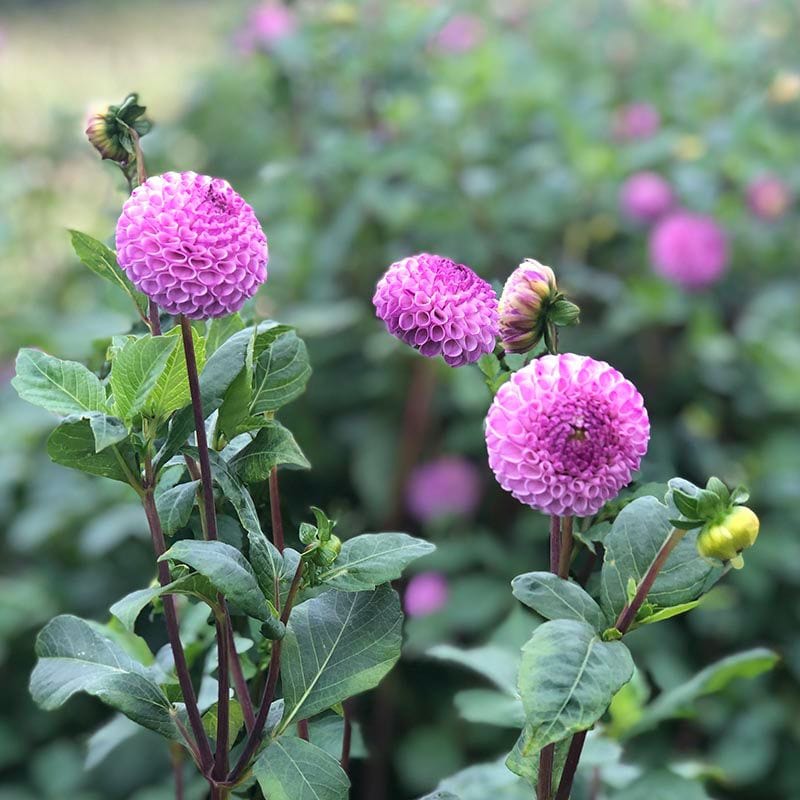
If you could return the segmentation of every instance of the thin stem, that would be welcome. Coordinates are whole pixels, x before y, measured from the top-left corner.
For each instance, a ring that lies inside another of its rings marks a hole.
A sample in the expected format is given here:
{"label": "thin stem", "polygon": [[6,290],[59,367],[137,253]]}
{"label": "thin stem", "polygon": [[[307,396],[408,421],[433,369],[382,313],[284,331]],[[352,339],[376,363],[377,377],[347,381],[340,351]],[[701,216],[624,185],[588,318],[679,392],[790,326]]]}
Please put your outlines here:
{"label": "thin stem", "polygon": [[228,751],[230,707],[229,702],[229,646],[230,642],[224,616],[216,621],[216,625],[218,652],[218,681],[217,726],[215,764],[215,778],[220,781],[226,778],[228,771]]}
{"label": "thin stem", "polygon": [[297,722],[297,729],[298,737],[306,741],[310,740],[309,728],[307,719],[302,719]]}
{"label": "thin stem", "polygon": [[270,472],[269,480],[270,509],[273,537],[273,543],[278,550],[282,553],[284,549],[284,534],[280,504],[280,498],[277,467],[273,467]]}
{"label": "thin stem", "polygon": [[248,733],[253,729],[255,721],[255,715],[252,702],[239,658],[236,652],[233,626],[226,602],[223,611],[228,643],[229,664],[231,677],[237,697],[242,708],[245,726]]}
{"label": "thin stem", "polygon": [[184,786],[183,763],[183,750],[181,746],[176,743],[170,743],[170,749],[171,761],[173,770],[175,793],[175,800],[184,800]]}
{"label": "thin stem", "polygon": [[558,575],[561,559],[561,542],[560,517],[556,515],[552,515],[550,521],[550,572]]}
{"label": "thin stem", "polygon": [[150,300],[148,306],[148,320],[151,334],[155,336],[162,335],[158,305],[152,300]]}
{"label": "thin stem", "polygon": [[345,773],[349,772],[350,757],[352,738],[352,726],[350,705],[346,700],[343,704],[343,717],[344,725],[340,763],[341,767]]}
{"label": "thin stem", "polygon": [[562,519],[561,529],[560,556],[558,570],[558,576],[564,579],[568,578],[570,566],[572,558],[573,540],[573,516],[564,516]]}
{"label": "thin stem", "polygon": [[583,731],[574,735],[570,744],[560,782],[555,796],[555,800],[569,800],[575,775],[588,731]]}
{"label": "thin stem", "polygon": [[538,774],[536,796],[536,800],[551,800],[552,796],[552,777],[554,754],[554,745],[550,744],[543,748],[540,753],[539,769]]}

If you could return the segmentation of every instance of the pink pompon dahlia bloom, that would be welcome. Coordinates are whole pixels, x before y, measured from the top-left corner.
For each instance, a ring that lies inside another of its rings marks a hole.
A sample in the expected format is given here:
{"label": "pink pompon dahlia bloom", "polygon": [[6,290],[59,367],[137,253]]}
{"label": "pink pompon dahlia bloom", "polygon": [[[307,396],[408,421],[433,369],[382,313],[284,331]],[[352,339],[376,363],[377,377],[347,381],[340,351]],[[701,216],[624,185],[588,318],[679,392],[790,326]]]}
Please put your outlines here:
{"label": "pink pompon dahlia bloom", "polygon": [[464,53],[470,51],[482,42],[485,37],[485,27],[481,19],[471,14],[458,14],[449,19],[437,34],[434,40],[435,47],[443,52],[452,53]]}
{"label": "pink pompon dahlia bloom", "polygon": [[487,415],[485,432],[490,466],[501,486],[519,501],[547,514],[587,516],[595,513],[628,483],[647,449],[650,429],[648,415],[639,392],[622,374],[604,362],[573,354],[543,356],[513,374],[499,389]]}
{"label": "pink pompon dahlia bloom", "polygon": [[763,176],[749,183],[746,192],[747,203],[750,211],[757,218],[768,221],[777,220],[785,214],[791,202],[791,193],[787,185],[780,179],[774,176]]}
{"label": "pink pompon dahlia bloom", "polygon": [[182,314],[193,319],[204,319],[222,316],[237,311],[267,278],[268,247],[267,239],[253,210],[225,180],[188,172],[169,172],[150,178],[135,189],[124,205],[116,229],[117,258],[121,266],[134,285],[171,315]]}
{"label": "pink pompon dahlia bloom", "polygon": [[428,357],[441,355],[447,364],[454,367],[477,361],[480,356],[493,350],[498,332],[497,297],[491,286],[468,267],[441,256],[424,253],[393,263],[379,281],[373,299],[377,316],[385,322],[388,332]]}
{"label": "pink pompon dahlia bloom", "polygon": [[662,177],[655,172],[643,171],[634,174],[625,181],[620,192],[620,205],[624,215],[630,219],[641,222],[653,222],[670,210],[674,202],[674,197],[670,184]]}
{"label": "pink pompon dahlia bloom", "polygon": [[418,520],[424,523],[449,515],[455,515],[467,517],[473,514],[479,505],[481,497],[481,481],[479,471],[473,463],[463,458],[451,456],[444,456],[415,468],[409,478],[406,488],[406,501],[409,512]]}
{"label": "pink pompon dahlia bloom", "polygon": [[644,102],[634,102],[626,105],[618,109],[615,115],[614,126],[614,134],[617,139],[627,141],[650,138],[660,129],[661,118],[659,112],[652,104]]}
{"label": "pink pompon dahlia bloom", "polygon": [[412,577],[408,583],[404,595],[404,608],[409,617],[418,617],[427,616],[438,611],[446,605],[449,594],[448,584],[445,576],[437,572],[425,572]]}
{"label": "pink pompon dahlia bloom", "polygon": [[298,25],[297,17],[293,9],[280,2],[269,0],[253,7],[248,15],[246,26],[236,34],[236,46],[241,53],[248,54],[259,48],[267,49],[284,39],[288,38],[296,32]]}
{"label": "pink pompon dahlia bloom", "polygon": [[660,275],[686,289],[694,290],[706,287],[717,281],[726,270],[728,258],[728,244],[726,232],[711,217],[684,211],[677,211],[662,219],[651,233],[649,245],[651,258],[655,271]]}

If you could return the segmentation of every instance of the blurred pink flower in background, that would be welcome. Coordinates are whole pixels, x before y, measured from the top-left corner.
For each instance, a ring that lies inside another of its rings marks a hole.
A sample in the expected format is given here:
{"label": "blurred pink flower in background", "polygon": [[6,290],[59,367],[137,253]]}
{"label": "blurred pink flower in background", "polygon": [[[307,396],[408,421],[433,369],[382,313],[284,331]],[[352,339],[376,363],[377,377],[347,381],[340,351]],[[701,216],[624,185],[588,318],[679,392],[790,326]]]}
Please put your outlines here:
{"label": "blurred pink flower in background", "polygon": [[481,500],[481,480],[478,468],[468,460],[459,457],[445,456],[417,467],[410,475],[406,489],[406,501],[409,512],[419,521],[425,523],[441,517],[450,515],[469,516],[475,512]]}
{"label": "blurred pink flower in background", "polygon": [[485,27],[480,18],[469,14],[458,14],[449,19],[436,35],[434,39],[435,46],[441,51],[451,53],[462,53],[467,52],[481,43],[485,37]]}
{"label": "blurred pink flower in background", "polygon": [[425,572],[412,577],[408,583],[404,595],[404,606],[406,613],[411,617],[418,617],[430,615],[440,610],[446,604],[449,593],[447,581],[443,574],[436,572]]}
{"label": "blurred pink flower in background", "polygon": [[723,228],[711,217],[680,210],[664,218],[652,231],[649,244],[651,258],[655,271],[662,276],[686,289],[700,289],[715,283],[726,270],[729,252],[727,235]]}
{"label": "blurred pink flower in background", "polygon": [[269,0],[252,8],[249,13],[246,24],[235,36],[236,47],[242,54],[248,54],[259,48],[267,48],[275,43],[292,35],[297,29],[298,25],[297,18],[294,11],[280,2]]}
{"label": "blurred pink flower in background", "polygon": [[620,192],[620,204],[623,214],[630,219],[642,222],[653,222],[670,210],[674,202],[674,197],[670,184],[662,177],[656,173],[649,171],[643,171],[634,174],[625,181]]}
{"label": "blurred pink flower in background", "polygon": [[756,179],[749,184],[746,191],[747,204],[752,214],[757,217],[764,220],[776,220],[785,214],[791,202],[791,193],[787,185],[775,176],[763,176]]}
{"label": "blurred pink flower in background", "polygon": [[623,106],[617,110],[614,123],[614,134],[617,139],[624,140],[632,140],[649,138],[659,130],[661,120],[659,112],[651,103],[637,102]]}

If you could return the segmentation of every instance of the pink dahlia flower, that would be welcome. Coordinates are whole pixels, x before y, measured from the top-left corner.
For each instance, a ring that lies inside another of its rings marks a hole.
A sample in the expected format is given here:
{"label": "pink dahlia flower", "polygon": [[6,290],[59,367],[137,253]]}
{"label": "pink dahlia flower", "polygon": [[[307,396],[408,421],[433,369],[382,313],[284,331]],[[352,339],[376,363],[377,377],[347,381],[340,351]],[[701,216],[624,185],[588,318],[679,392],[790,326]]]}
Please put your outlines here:
{"label": "pink dahlia flower", "polygon": [[427,357],[442,356],[449,366],[459,366],[477,361],[480,356],[493,350],[498,331],[497,297],[491,286],[468,267],[440,256],[424,253],[393,263],[378,283],[373,300],[377,316],[384,321],[389,332]]}
{"label": "pink dahlia flower", "polygon": [[266,237],[251,207],[231,187],[227,181],[190,172],[178,173],[170,172],[149,179],[135,190],[125,203],[116,228],[117,255],[120,265],[136,287],[172,315],[182,314],[193,319],[205,319],[236,312],[267,278],[268,247]]}
{"label": "pink dahlia flower", "polygon": [[246,24],[235,36],[235,44],[240,53],[249,54],[258,48],[268,49],[276,43],[293,35],[298,27],[297,18],[294,11],[280,2],[270,2],[262,3],[251,9]]}
{"label": "pink dahlia flower", "polygon": [[650,427],[643,400],[635,386],[605,362],[573,354],[540,357],[515,373],[498,391],[487,415],[485,432],[490,466],[501,486],[521,502],[548,514],[586,516],[594,514],[629,482],[647,449]]}
{"label": "pink dahlia flower", "polygon": [[470,51],[482,42],[485,36],[485,28],[483,23],[478,17],[468,14],[459,14],[449,19],[435,37],[434,44],[439,50],[449,53],[464,53]]}
{"label": "pink dahlia flower", "polygon": [[419,466],[410,475],[406,489],[407,506],[411,514],[418,520],[424,523],[448,515],[470,516],[475,512],[481,500],[481,483],[479,471],[474,464],[463,458],[446,456]]}
{"label": "pink dahlia flower", "polygon": [[683,211],[678,211],[664,218],[651,233],[649,246],[651,258],[656,272],[671,281],[687,289],[701,289],[714,283],[726,271],[728,256],[728,245],[726,233],[711,217]]}
{"label": "pink dahlia flower", "polygon": [[407,614],[412,617],[420,617],[432,614],[440,610],[446,604],[449,593],[447,579],[439,572],[425,572],[411,578],[406,588],[404,596],[404,607]]}
{"label": "pink dahlia flower", "polygon": [[614,132],[617,139],[626,141],[649,138],[659,131],[661,119],[659,112],[653,105],[643,102],[636,102],[624,106],[616,111],[614,126]]}
{"label": "pink dahlia flower", "polygon": [[628,218],[642,222],[653,222],[670,210],[674,201],[673,193],[669,183],[662,177],[656,173],[648,171],[642,171],[633,175],[624,182],[620,194],[620,203],[622,211]]}
{"label": "pink dahlia flower", "polygon": [[543,333],[546,320],[543,305],[549,302],[557,293],[556,277],[552,269],[532,259],[526,259],[511,274],[505,284],[498,304],[499,320],[499,334],[505,350],[510,353],[525,353],[535,347]]}
{"label": "pink dahlia flower", "polygon": [[750,210],[753,215],[763,220],[777,220],[787,211],[791,201],[791,194],[789,189],[783,181],[773,176],[763,176],[750,183],[746,191],[747,203]]}

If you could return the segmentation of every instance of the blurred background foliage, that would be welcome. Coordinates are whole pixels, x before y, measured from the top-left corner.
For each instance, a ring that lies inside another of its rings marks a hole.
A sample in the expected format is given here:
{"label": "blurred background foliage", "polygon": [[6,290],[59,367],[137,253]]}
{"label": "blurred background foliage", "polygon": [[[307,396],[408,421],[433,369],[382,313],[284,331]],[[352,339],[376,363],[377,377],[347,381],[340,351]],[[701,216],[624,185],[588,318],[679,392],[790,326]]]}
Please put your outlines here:
{"label": "blurred background foliage", "polygon": [[[710,473],[751,486],[763,532],[743,571],[731,574],[692,614],[634,634],[630,641],[656,692],[677,685],[715,658],[758,643],[776,647],[784,659],[778,671],[699,701],[694,719],[675,721],[636,739],[625,758],[644,765],[691,759],[717,779],[711,794],[721,798],[796,798],[800,784],[800,536],[800,281],[795,194],[800,192],[800,63],[797,46],[800,6],[787,0],[624,0],[444,2],[306,0],[284,7],[205,2],[5,2],[0,4],[0,356],[2,563],[0,567],[0,799],[169,799],[167,754],[146,734],[132,738],[111,772],[101,763],[84,770],[85,740],[108,716],[98,703],[82,697],[54,715],[35,710],[26,692],[36,630],[60,610],[103,620],[112,599],[146,584],[154,575],[141,511],[128,490],[50,465],[42,443],[52,420],[18,400],[7,386],[16,349],[33,344],[63,357],[99,361],[105,336],[126,330],[132,320],[124,299],[83,270],[70,252],[66,226],[108,239],[125,195],[121,180],[86,144],[81,131],[92,102],[117,102],[136,89],[157,126],[144,142],[150,172],[189,169],[225,177],[255,206],[270,239],[270,280],[255,300],[255,313],[297,325],[309,344],[315,372],[309,391],[285,417],[315,468],[284,478],[287,511],[295,527],[315,502],[337,517],[345,535],[397,526],[432,538],[441,548],[421,569],[444,575],[444,605],[409,621],[405,659],[380,691],[356,706],[373,759],[357,770],[355,798],[413,798],[459,767],[508,752],[514,732],[465,724],[452,703],[456,690],[481,685],[468,674],[423,655],[432,644],[514,641],[519,620],[508,588],[511,576],[544,565],[546,523],[502,494],[486,468],[481,426],[489,398],[477,369],[449,370],[406,351],[375,322],[370,300],[375,281],[391,261],[421,249],[445,254],[499,283],[526,256],[554,267],[561,285],[583,309],[581,326],[564,332],[562,347],[608,360],[639,385],[651,414],[654,435],[641,478],[662,480],[676,474],[702,482]],[[656,171],[669,182],[680,206],[714,217],[729,237],[729,269],[722,279],[702,292],[687,292],[651,272],[647,228],[619,210],[623,181],[640,170]],[[465,456],[479,468],[480,506],[455,500],[450,513],[421,520],[408,513],[405,486],[412,466],[443,455]],[[747,198],[751,182],[771,173],[782,181],[789,207],[762,213]],[[634,102],[658,113],[647,132],[625,131],[624,109]]]}

